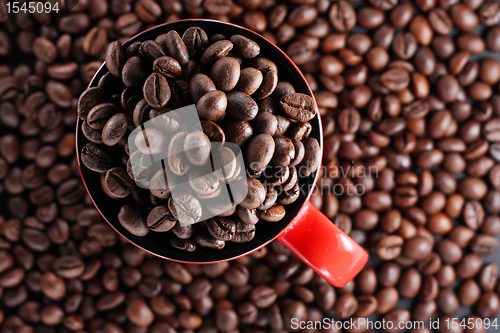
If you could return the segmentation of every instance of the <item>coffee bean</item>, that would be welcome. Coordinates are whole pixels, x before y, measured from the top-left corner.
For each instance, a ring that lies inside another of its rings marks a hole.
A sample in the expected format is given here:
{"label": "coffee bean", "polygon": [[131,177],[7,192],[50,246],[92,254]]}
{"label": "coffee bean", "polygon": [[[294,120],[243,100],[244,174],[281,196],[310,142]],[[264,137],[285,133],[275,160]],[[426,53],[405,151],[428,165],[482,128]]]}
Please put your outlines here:
{"label": "coffee bean", "polygon": [[97,87],[92,87],[94,88],[90,88],[83,92],[78,101],[78,109],[77,111],[79,115],[83,120],[87,120],[87,116],[91,109],[97,105],[102,103],[105,97],[105,93],[102,89]]}
{"label": "coffee bean", "polygon": [[192,241],[188,239],[186,239],[172,238],[169,242],[169,244],[175,248],[185,251],[189,252],[193,252],[196,251],[196,244]]}
{"label": "coffee bean", "polygon": [[469,246],[473,253],[475,253],[479,255],[485,255],[490,254],[495,252],[498,247],[498,240],[492,236],[484,235],[480,234],[476,236],[470,241]]}
{"label": "coffee bean", "polygon": [[500,301],[497,295],[493,292],[487,292],[482,295],[479,300],[476,306],[476,310],[479,315],[484,318],[490,318],[494,317],[498,314],[500,306]]}
{"label": "coffee bean", "polygon": [[159,232],[164,232],[168,231],[173,228],[176,222],[174,218],[166,205],[157,206],[151,210],[147,217],[146,222],[148,226],[152,231]]}
{"label": "coffee bean", "polygon": [[227,94],[227,113],[240,120],[249,121],[255,118],[258,112],[258,106],[256,102],[252,98],[246,94],[242,92],[235,91]]}
{"label": "coffee bean", "polygon": [[235,154],[232,150],[227,147],[222,147],[214,151],[213,168],[214,172],[214,176],[218,179],[223,181],[227,181],[233,179],[235,175],[239,174],[238,165]]}
{"label": "coffee bean", "polygon": [[392,91],[396,91],[397,92],[402,90],[406,88],[410,82],[410,78],[408,72],[404,70],[399,68],[395,68],[385,72],[380,77],[380,81],[382,85],[383,85]]}
{"label": "coffee bean", "polygon": [[233,47],[233,43],[228,40],[219,40],[214,43],[207,48],[206,49],[201,56],[200,62],[202,66],[206,66],[213,63],[217,60],[224,57],[231,51]]}
{"label": "coffee bean", "polygon": [[200,166],[205,165],[208,161],[210,157],[211,146],[209,138],[201,131],[194,131],[194,132],[187,134],[184,140],[183,146],[183,150],[185,154],[188,161],[192,164],[196,166]]}
{"label": "coffee bean", "polygon": [[189,183],[192,189],[198,194],[202,195],[207,198],[217,196],[220,191],[220,184],[218,179],[214,175],[210,174],[203,174],[200,170],[194,169],[189,174]]}
{"label": "coffee bean", "polygon": [[154,319],[154,315],[147,303],[140,299],[136,299],[128,303],[125,311],[127,317],[131,322],[140,327],[146,327],[150,325]]}
{"label": "coffee bean", "polygon": [[214,249],[220,249],[224,248],[225,244],[225,241],[216,239],[207,232],[205,233],[197,233],[195,236],[195,240],[197,244],[203,247],[206,247]]}
{"label": "coffee bean", "polygon": [[240,77],[240,64],[235,58],[231,57],[223,57],[216,61],[213,65],[211,71],[211,77],[216,87],[224,92],[228,92],[235,88],[237,84]]}
{"label": "coffee bean", "polygon": [[211,143],[217,143],[221,145],[224,145],[225,141],[225,133],[220,126],[210,121],[201,121],[201,123],[202,129],[205,135],[209,138]]}
{"label": "coffee bean", "polygon": [[147,225],[146,220],[142,215],[138,207],[132,204],[129,204],[122,206],[118,215],[118,219],[121,225],[128,231],[134,235],[139,236],[143,236],[147,234],[150,230]]}
{"label": "coffee bean", "polygon": [[184,43],[185,43],[178,33],[173,29],[166,34],[165,39],[165,46],[174,59],[176,59],[181,65],[185,65],[188,63],[189,59],[188,49]]}
{"label": "coffee bean", "polygon": [[316,104],[312,98],[304,94],[295,93],[284,96],[280,101],[280,105],[283,112],[289,117],[294,120],[301,122],[310,121],[316,114],[318,109]]}
{"label": "coffee bean", "polygon": [[213,90],[206,93],[200,98],[196,105],[197,110],[200,117],[205,120],[215,120],[222,116],[224,113],[228,104],[228,101],[225,93],[221,91],[217,90]]}
{"label": "coffee bean", "polygon": [[85,266],[83,262],[78,258],[70,255],[65,255],[67,256],[62,256],[56,259],[53,263],[53,268],[56,274],[63,278],[68,279],[72,279],[77,278],[85,271]]}
{"label": "coffee bean", "polygon": [[195,223],[199,221],[202,215],[202,208],[199,200],[195,198],[192,194],[188,193],[182,193],[182,194],[174,196],[170,198],[168,206],[173,216],[183,224],[191,224]]}
{"label": "coffee bean", "polygon": [[166,143],[165,136],[158,130],[154,128],[146,128],[138,133],[135,137],[134,142],[139,152],[146,155],[154,155],[159,154],[165,150]]}
{"label": "coffee bean", "polygon": [[275,144],[273,139],[270,135],[266,134],[259,134],[250,140],[247,150],[247,164],[251,170],[257,172],[264,169],[268,165],[272,158],[274,153],[275,148]]}
{"label": "coffee bean", "polygon": [[236,227],[234,221],[228,218],[221,217],[217,217],[214,219],[210,219],[207,224],[208,231],[215,239],[223,241],[228,241],[232,239],[235,233]]}
{"label": "coffee bean", "polygon": [[58,300],[64,297],[66,290],[66,285],[63,279],[62,279],[49,271],[43,274],[40,279],[40,284],[42,293],[47,297],[53,300]]}
{"label": "coffee bean", "polygon": [[412,58],[415,54],[417,50],[417,40],[415,36],[412,32],[398,32],[394,37],[392,44],[392,48],[395,54],[401,59],[406,60]]}
{"label": "coffee bean", "polygon": [[479,272],[478,281],[480,288],[486,292],[492,291],[494,289],[496,282],[498,278],[498,267],[495,263],[491,263],[482,267],[481,271]]}
{"label": "coffee bean", "polygon": [[125,61],[124,58],[124,53],[121,44],[117,41],[113,41],[108,47],[106,51],[105,57],[106,65],[110,73],[116,77],[121,77],[122,72]]}
{"label": "coffee bean", "polygon": [[191,98],[194,102],[198,102],[202,96],[210,91],[216,90],[215,84],[213,82],[211,78],[201,73],[197,73],[191,78],[190,85],[189,89]]}
{"label": "coffee bean", "polygon": [[110,169],[106,172],[104,180],[105,192],[113,198],[124,198],[131,194],[133,190],[134,186],[134,182],[129,176],[127,172],[124,168],[115,167]]}
{"label": "coffee bean", "polygon": [[258,56],[260,57],[256,57],[252,63],[253,67],[259,70],[263,74],[263,79],[262,83],[256,93],[258,99],[263,99],[271,95],[276,87],[278,82],[278,71],[276,66],[273,62],[266,58]]}
{"label": "coffee bean", "polygon": [[232,239],[232,242],[238,243],[242,243],[247,242],[253,239],[255,235],[255,226],[250,224],[247,224],[241,221],[236,221],[236,226],[235,233]]}
{"label": "coffee bean", "polygon": [[194,59],[198,58],[201,54],[202,49],[208,46],[208,38],[205,31],[198,27],[190,27],[183,33],[182,39],[185,44],[189,54],[190,58]]}
{"label": "coffee bean", "polygon": [[146,80],[144,83],[143,90],[144,97],[147,103],[153,108],[162,108],[167,104],[170,99],[171,94],[169,85],[166,78],[162,74],[156,73],[152,73]]}
{"label": "coffee bean", "polygon": [[236,194],[235,192],[235,201],[239,202],[239,205],[244,208],[251,209],[257,208],[264,200],[266,195],[266,191],[264,187],[261,182],[256,179],[248,177],[247,180],[243,179],[238,182],[236,186],[245,186],[245,182],[248,187],[248,191],[244,198],[240,193]]}
{"label": "coffee bean", "polygon": [[58,53],[56,46],[48,39],[44,37],[39,37],[33,41],[33,52],[37,58],[48,64],[52,63],[57,59]]}
{"label": "coffee bean", "polygon": [[55,104],[60,107],[65,108],[70,107],[72,102],[72,94],[70,90],[63,84],[57,81],[52,80],[48,81],[45,89],[48,97]]}
{"label": "coffee bean", "polygon": [[87,124],[92,128],[97,130],[101,130],[110,118],[114,115],[118,113],[118,108],[114,104],[110,103],[102,103],[104,104],[99,104],[93,107],[89,112],[87,116]]}
{"label": "coffee bean", "polygon": [[464,5],[456,5],[451,7],[450,12],[450,16],[457,28],[463,31],[471,31],[475,29],[479,23],[477,15],[468,7]]}
{"label": "coffee bean", "polygon": [[87,54],[94,56],[99,55],[101,51],[105,45],[107,40],[107,34],[105,29],[99,27],[95,27],[88,31],[83,40],[82,47],[83,51]]}
{"label": "coffee bean", "polygon": [[102,129],[102,133],[101,138],[103,143],[109,146],[113,146],[119,143],[125,135],[128,128],[128,120],[125,114],[119,113],[110,117],[106,122]]}
{"label": "coffee bean", "polygon": [[252,40],[245,37],[241,35],[234,35],[229,39],[233,44],[234,49],[238,54],[240,56],[247,59],[253,58],[259,55],[260,51],[260,46]]}
{"label": "coffee bean", "polygon": [[275,222],[279,221],[283,219],[286,213],[285,208],[281,205],[276,205],[266,210],[260,211],[259,212],[259,216],[266,221],[271,222]]}
{"label": "coffee bean", "polygon": [[351,30],[355,25],[357,20],[356,13],[350,4],[346,1],[341,1],[331,6],[329,14],[329,18],[330,22],[335,29],[339,31],[344,32]]}

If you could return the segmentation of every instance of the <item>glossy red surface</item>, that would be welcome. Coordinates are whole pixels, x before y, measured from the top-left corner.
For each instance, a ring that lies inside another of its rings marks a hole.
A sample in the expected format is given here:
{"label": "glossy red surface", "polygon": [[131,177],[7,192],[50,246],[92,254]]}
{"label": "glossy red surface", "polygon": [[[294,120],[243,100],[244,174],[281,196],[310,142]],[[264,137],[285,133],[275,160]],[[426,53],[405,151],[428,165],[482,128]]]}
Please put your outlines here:
{"label": "glossy red surface", "polygon": [[299,213],[291,222],[285,230],[278,236],[278,240],[290,249],[302,260],[326,280],[336,287],[342,287],[356,276],[368,261],[368,255],[365,250],[339,228],[307,200]]}

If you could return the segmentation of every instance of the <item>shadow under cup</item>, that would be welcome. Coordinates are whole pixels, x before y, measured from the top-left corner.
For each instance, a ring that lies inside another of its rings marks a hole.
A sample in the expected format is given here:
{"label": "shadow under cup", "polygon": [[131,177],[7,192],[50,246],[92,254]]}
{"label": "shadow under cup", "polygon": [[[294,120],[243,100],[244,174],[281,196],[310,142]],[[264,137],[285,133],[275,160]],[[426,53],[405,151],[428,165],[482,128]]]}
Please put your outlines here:
{"label": "shadow under cup", "polygon": [[[174,248],[168,244],[168,239],[173,235],[169,232],[165,233],[151,232],[143,237],[134,236],[122,227],[118,220],[118,212],[123,205],[133,201],[131,197],[119,200],[112,199],[105,195],[101,188],[99,174],[90,170],[81,162],[80,155],[83,147],[89,142],[83,134],[81,127],[81,121],[80,117],[77,122],[76,143],[77,157],[81,175],[84,184],[94,204],[103,217],[119,234],[138,247],[157,256],[174,261],[189,263],[213,263],[237,258],[248,254],[269,243],[279,235],[299,212],[304,203],[308,200],[317,178],[318,170],[307,177],[299,177],[299,185],[302,192],[296,202],[286,207],[286,215],[280,222],[268,222],[261,220],[256,226],[255,237],[250,242],[240,243],[226,242],[224,248],[219,250],[206,248],[200,246],[193,252],[188,252]],[[295,87],[296,91],[314,97],[312,92],[305,79],[299,70],[287,56],[276,46],[252,31],[236,25],[214,20],[184,20],[163,24],[142,32],[123,44],[124,48],[137,41],[154,40],[158,35],[166,33],[171,30],[175,30],[181,35],[190,27],[197,26],[205,30],[208,35],[218,34],[231,35],[240,34],[255,41],[261,48],[260,55],[266,57],[275,62],[278,69],[279,80],[289,82]],[[319,113],[310,122],[312,126],[311,136],[317,139],[322,149],[322,134]],[[97,86],[100,78],[108,72],[104,63],[90,82],[89,87]]]}

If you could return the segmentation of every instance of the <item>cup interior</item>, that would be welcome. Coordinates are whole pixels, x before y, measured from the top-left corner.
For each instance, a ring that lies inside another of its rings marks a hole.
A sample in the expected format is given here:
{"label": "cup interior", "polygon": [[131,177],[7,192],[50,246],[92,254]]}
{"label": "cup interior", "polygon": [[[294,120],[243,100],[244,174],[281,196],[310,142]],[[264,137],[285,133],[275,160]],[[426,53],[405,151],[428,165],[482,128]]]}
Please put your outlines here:
{"label": "cup interior", "polygon": [[[162,258],[185,263],[212,263],[234,259],[248,254],[272,241],[291,221],[297,214],[310,195],[318,175],[318,170],[307,177],[299,177],[302,193],[295,203],[287,206],[287,213],[281,221],[272,223],[260,220],[256,227],[256,231],[254,239],[247,243],[238,243],[226,242],[225,247],[219,250],[211,249],[198,246],[196,252],[188,252],[173,248],[167,243],[171,233],[159,233],[151,232],[144,237],[134,236],[122,227],[118,220],[117,216],[121,206],[131,201],[131,198],[116,200],[112,199],[105,195],[101,188],[99,174],[88,169],[80,160],[80,153],[85,145],[89,142],[81,130],[81,118],[77,122],[76,143],[78,164],[83,182],[94,204],[100,213],[112,228],[131,243],[146,251]],[[181,36],[185,30],[193,26],[198,26],[206,31],[207,35],[216,34],[224,34],[229,36],[239,34],[251,39],[258,43],[261,49],[260,55],[269,58],[277,64],[279,80],[289,82],[295,87],[296,91],[314,97],[312,92],[305,79],[299,70],[283,51],[255,32],[239,26],[221,21],[192,19],[172,22],[154,27],[141,33],[124,43],[125,48],[133,42],[154,39],[159,35],[175,29]],[[312,128],[311,136],[316,138],[322,147],[322,137],[319,113],[311,122]],[[89,87],[97,86],[100,78],[108,71],[104,63],[90,82]]]}

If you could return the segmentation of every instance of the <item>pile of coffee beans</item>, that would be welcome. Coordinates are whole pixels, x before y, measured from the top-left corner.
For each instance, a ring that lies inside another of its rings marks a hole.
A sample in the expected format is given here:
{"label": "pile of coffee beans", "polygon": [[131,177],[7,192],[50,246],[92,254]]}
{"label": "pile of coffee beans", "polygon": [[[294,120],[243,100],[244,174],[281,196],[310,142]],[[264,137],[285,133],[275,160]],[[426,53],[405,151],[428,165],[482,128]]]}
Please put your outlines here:
{"label": "pile of coffee beans", "polygon": [[[309,136],[312,130],[311,120],[317,115],[318,108],[312,96],[297,92],[289,82],[279,80],[278,68],[274,62],[260,54],[260,45],[243,35],[209,35],[199,27],[192,27],[179,34],[175,29],[160,35],[154,40],[132,42],[125,50],[117,40],[108,46],[105,58],[108,71],[99,81],[98,86],[85,90],[79,98],[77,111],[82,121],[82,132],[89,141],[81,150],[81,160],[88,169],[102,174],[102,189],[112,199],[130,198],[118,212],[118,220],[125,229],[136,236],[146,236],[149,231],[162,232],[173,231],[169,242],[173,247],[192,252],[196,250],[197,245],[217,249],[223,248],[226,241],[247,242],[254,238],[256,223],[261,219],[270,222],[280,222],[286,214],[285,206],[292,204],[302,195],[298,181],[315,173],[321,163],[318,139]],[[190,188],[174,195],[172,186],[189,182]],[[195,105],[197,115],[194,120],[184,114],[188,105]],[[135,182],[145,186],[150,192],[134,191]],[[234,200],[227,200],[226,186],[233,189]],[[156,157],[165,159],[149,165],[142,163]],[[216,218],[202,220],[205,209]],[[237,162],[239,148],[246,165]],[[228,147],[226,141],[234,144]]]}
{"label": "pile of coffee beans", "polygon": [[[485,327],[446,327],[455,317],[473,323],[498,316],[500,285],[497,265],[490,254],[496,255],[500,230],[500,143],[497,133],[500,114],[499,73],[500,30],[498,1],[487,0],[341,1],[317,0],[133,0],[81,0],[70,15],[42,25],[36,15],[18,13],[13,22],[20,28],[14,34],[0,27],[0,314],[0,332],[243,332],[248,333],[296,331],[291,318],[316,321],[325,317],[356,322],[367,315],[374,321],[441,320],[439,329],[408,329],[408,333],[485,333]],[[338,289],[326,283],[277,241],[253,254],[231,262],[212,265],[182,265],[155,258],[123,241],[102,219],[87,196],[79,178],[74,146],[78,98],[104,60],[108,43],[117,39],[122,43],[141,30],[163,22],[192,17],[213,18],[235,22],[260,33],[286,51],[300,67],[315,94],[323,124],[324,156],[318,188],[311,199],[330,219],[369,251],[372,261],[353,281]],[[405,332],[397,329],[376,330],[362,326],[357,329],[307,329],[303,332]],[[33,22],[35,29],[22,30]]]}

